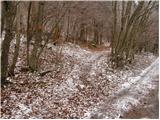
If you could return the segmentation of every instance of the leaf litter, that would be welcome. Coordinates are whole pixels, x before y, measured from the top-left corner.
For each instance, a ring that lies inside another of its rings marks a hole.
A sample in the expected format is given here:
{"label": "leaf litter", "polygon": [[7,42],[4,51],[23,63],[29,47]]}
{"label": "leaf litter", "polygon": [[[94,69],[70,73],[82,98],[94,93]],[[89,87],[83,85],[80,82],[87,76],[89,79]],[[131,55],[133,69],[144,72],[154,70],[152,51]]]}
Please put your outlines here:
{"label": "leaf litter", "polygon": [[[41,63],[39,67],[39,71],[32,73],[28,71],[26,72],[22,72],[20,71],[23,66],[25,66],[25,51],[23,42],[22,40],[21,45],[19,58],[16,65],[16,76],[7,78],[14,84],[6,86],[1,92],[1,118],[27,119],[36,118],[42,119],[53,118],[100,118],[113,118],[119,117],[118,111],[122,109],[127,109],[127,106],[120,106],[129,101],[135,101],[134,103],[139,102],[131,97],[125,99],[126,101],[119,99],[117,106],[106,110],[106,113],[110,114],[115,108],[115,112],[114,116],[108,116],[102,112],[99,112],[97,116],[96,115],[97,111],[99,111],[99,107],[106,102],[106,99],[108,99],[115,94],[119,90],[123,88],[130,88],[131,84],[140,73],[154,61],[155,61],[157,57],[150,53],[143,53],[135,56],[134,63],[130,65],[126,65],[124,69],[120,70],[114,70],[110,67],[109,62],[110,57],[109,55],[110,51],[106,50],[98,51],[91,51],[88,49],[84,49],[77,45],[70,43],[66,43],[63,45],[57,46],[51,45],[45,48],[41,56]],[[52,71],[43,76],[39,76],[39,72],[47,70],[48,69],[52,69]],[[58,51],[61,46],[62,50],[61,55],[59,51]],[[58,54],[60,54],[58,61],[56,58]],[[12,54],[12,49],[12,45],[10,54]],[[132,82],[131,77],[134,78]],[[150,85],[150,90],[152,87]],[[11,56],[10,59],[11,62]]]}

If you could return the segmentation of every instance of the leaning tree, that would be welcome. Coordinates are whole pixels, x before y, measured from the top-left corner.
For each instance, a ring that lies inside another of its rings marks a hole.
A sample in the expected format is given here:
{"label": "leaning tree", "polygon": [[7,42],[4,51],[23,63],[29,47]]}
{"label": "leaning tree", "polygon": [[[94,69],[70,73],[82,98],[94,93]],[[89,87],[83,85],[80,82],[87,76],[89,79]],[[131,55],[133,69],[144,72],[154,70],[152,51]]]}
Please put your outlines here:
{"label": "leaning tree", "polygon": [[137,4],[133,1],[126,1],[128,2],[123,1],[121,2],[113,1],[112,4],[113,17],[112,32],[112,44],[111,42],[112,50],[112,59],[113,67],[122,67],[127,63],[131,63],[134,58],[135,50],[136,52],[138,44],[139,37],[142,34],[148,23],[148,21],[156,2],[152,1],[144,2],[146,1],[141,1]]}

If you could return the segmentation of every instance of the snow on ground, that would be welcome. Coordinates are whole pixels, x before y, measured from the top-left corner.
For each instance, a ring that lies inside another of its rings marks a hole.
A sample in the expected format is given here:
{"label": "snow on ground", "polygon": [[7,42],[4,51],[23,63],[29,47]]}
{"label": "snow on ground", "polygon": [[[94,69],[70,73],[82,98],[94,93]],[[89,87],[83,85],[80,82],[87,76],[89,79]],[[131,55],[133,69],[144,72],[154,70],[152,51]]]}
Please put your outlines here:
{"label": "snow on ground", "polygon": [[[130,65],[126,66],[123,70],[114,70],[110,67],[108,62],[109,58],[109,52],[111,52],[107,50],[99,51],[92,51],[87,49],[83,49],[77,45],[66,43],[66,44],[59,46],[48,45],[41,56],[42,62],[39,67],[40,71],[32,73],[28,72],[20,72],[22,66],[25,66],[25,53],[24,48],[21,48],[17,66],[16,71],[17,74],[13,77],[9,78],[14,84],[8,86],[2,91],[2,95],[1,118],[89,118],[93,116],[96,112],[101,104],[105,103],[106,99],[114,95],[120,88],[129,89],[131,85],[129,84],[137,82],[133,78],[140,73],[156,59],[156,57],[149,53],[147,55],[146,53],[139,55],[135,56],[134,66]],[[39,76],[39,72],[48,69],[54,70],[44,76]],[[103,113],[99,113],[99,116],[107,118]],[[132,97],[125,100],[132,100]],[[130,78],[133,81],[129,81]],[[55,58],[58,56],[58,59]],[[89,112],[91,111],[95,113]],[[112,112],[112,110],[109,111]]]}
{"label": "snow on ground", "polygon": [[[151,112],[154,110],[154,112],[152,113],[148,113],[148,115],[145,113],[145,116],[141,116],[141,117],[154,118],[158,118],[158,114],[157,103],[149,103],[149,106],[143,104],[146,103],[148,99],[153,99],[153,97],[157,97],[158,95],[158,91],[155,91],[156,90],[158,90],[158,86],[159,78],[158,79],[159,73],[159,59],[157,59],[157,60],[144,70],[143,71],[139,76],[132,78],[129,77],[127,82],[123,83],[118,91],[108,98],[106,98],[106,101],[102,104],[101,108],[98,108],[101,110],[97,110],[96,108],[96,111],[90,110],[90,114],[87,114],[89,115],[84,117],[87,118],[123,118],[123,115],[127,112],[138,106],[146,106],[146,108],[149,108],[151,104],[152,108],[153,106],[155,107],[151,109],[152,111],[148,111]],[[157,95],[153,96],[150,95],[153,89],[155,93],[152,94],[156,94],[157,92]],[[144,114],[144,112],[146,112],[147,111],[142,109],[140,112]],[[90,115],[91,113],[92,115],[92,116]],[[135,117],[138,118],[138,117],[139,116]],[[109,112],[108,110],[109,108]]]}
{"label": "snow on ground", "polygon": [[[127,89],[127,93],[124,94],[124,92],[123,93],[122,95],[125,96],[117,100],[115,107],[121,112],[121,116],[123,116],[123,112],[128,111],[132,108],[132,104],[133,105],[137,106],[138,105],[140,100],[148,95],[152,89],[156,89],[158,86],[158,82],[159,66],[159,59],[157,59],[154,63],[143,71],[140,75],[139,77],[138,75],[138,80],[136,77],[135,79],[137,80],[132,81],[132,79],[130,79],[129,78],[128,83],[130,83],[130,85],[129,89],[127,88],[125,88],[121,91],[119,91],[119,93],[121,92],[121,94],[123,90],[124,91],[124,89]],[[131,84],[130,82],[131,80]]]}

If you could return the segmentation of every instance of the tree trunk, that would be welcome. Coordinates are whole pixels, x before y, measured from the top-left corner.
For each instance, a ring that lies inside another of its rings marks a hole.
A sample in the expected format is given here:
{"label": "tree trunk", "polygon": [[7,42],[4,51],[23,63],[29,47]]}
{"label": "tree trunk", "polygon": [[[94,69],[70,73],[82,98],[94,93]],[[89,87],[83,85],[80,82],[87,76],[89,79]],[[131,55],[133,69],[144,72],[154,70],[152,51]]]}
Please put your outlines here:
{"label": "tree trunk", "polygon": [[1,7],[2,10],[1,15],[1,36],[3,32],[4,31],[5,23],[5,12],[6,12],[5,8],[6,10],[4,2],[0,2],[3,3],[1,5],[2,9]]}
{"label": "tree trunk", "polygon": [[30,31],[31,33],[30,28],[30,18],[31,10],[32,2],[29,2],[28,11],[27,25],[27,67],[29,64],[29,45],[31,40],[31,36]]}
{"label": "tree trunk", "polygon": [[16,27],[17,27],[16,36],[16,42],[14,54],[13,60],[11,65],[9,69],[9,75],[13,76],[14,75],[14,71],[17,60],[19,54],[20,42],[21,28],[22,22],[21,24],[22,20],[21,22],[21,17],[22,17],[20,13],[22,13],[20,11],[19,4],[18,6],[17,10],[18,8],[17,12]]}
{"label": "tree trunk", "polygon": [[40,47],[40,45],[42,41],[42,33],[43,29],[42,31],[43,27],[43,14],[44,10],[43,12],[44,8],[44,2],[39,2],[38,9],[38,15],[36,21],[37,21],[36,28],[37,26],[36,30],[36,34],[35,37],[36,38],[33,48],[33,50],[32,50],[29,62],[29,66],[31,70],[32,71],[33,71],[37,70],[38,66],[37,67],[38,63],[38,50]]}
{"label": "tree trunk", "polygon": [[[146,11],[144,1],[139,2],[138,6],[137,6],[133,12],[132,11],[133,7],[133,3],[132,1],[128,1],[126,5],[126,8],[124,8],[125,6],[124,2],[122,3],[121,22],[121,27],[119,31],[118,30],[118,25],[116,24],[117,18],[117,12],[118,12],[116,8],[117,7],[117,3],[115,2],[113,2],[113,24],[112,43],[112,62],[114,62],[116,66],[114,67],[123,67],[125,63],[129,62],[129,64],[133,60],[136,46],[137,46],[137,41],[139,33],[142,33],[141,29],[142,30],[143,30],[145,25],[142,21],[144,20],[145,17],[144,13],[143,15],[142,13]],[[117,36],[116,34],[118,33],[119,35]],[[147,19],[145,19],[145,20],[149,20]],[[124,12],[125,10],[125,14]],[[129,61],[128,60],[129,58]]]}
{"label": "tree trunk", "polygon": [[15,17],[16,11],[16,9],[13,2],[9,1],[5,1],[4,3],[6,10],[6,30],[5,37],[2,43],[2,47],[1,62],[1,85],[5,84],[7,82],[6,80],[8,73],[8,58],[10,43],[12,41],[13,37],[13,22]]}
{"label": "tree trunk", "polygon": [[68,43],[69,39],[69,35],[70,25],[70,10],[68,10],[67,23],[67,32],[66,30],[67,34],[66,35],[66,39],[65,39]]}
{"label": "tree trunk", "polygon": [[115,52],[115,45],[116,41],[115,40],[117,36],[117,30],[116,32],[117,24],[117,1],[113,1],[112,4],[112,8],[113,18],[112,31],[112,39],[111,43],[112,49],[111,53],[112,55],[112,60],[116,59],[114,58],[115,54],[114,56]]}

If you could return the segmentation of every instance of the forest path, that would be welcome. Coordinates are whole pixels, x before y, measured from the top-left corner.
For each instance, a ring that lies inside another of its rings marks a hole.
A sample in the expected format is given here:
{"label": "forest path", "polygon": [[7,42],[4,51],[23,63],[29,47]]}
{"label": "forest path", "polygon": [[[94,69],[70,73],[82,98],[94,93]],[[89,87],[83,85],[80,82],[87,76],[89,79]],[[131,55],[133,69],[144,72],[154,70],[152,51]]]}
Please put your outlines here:
{"label": "forest path", "polygon": [[92,116],[94,118],[135,118],[145,118],[158,119],[159,117],[159,113],[158,108],[159,110],[158,92],[159,72],[159,58],[154,62],[139,75],[141,76],[136,77],[129,82],[127,83],[122,84],[122,89],[121,89],[112,95],[111,97],[107,98],[104,104],[102,104],[97,113]]}
{"label": "forest path", "polygon": [[[16,119],[29,118],[37,118],[41,119],[54,118],[102,118],[116,118],[121,116],[125,118],[130,117],[125,115],[130,109],[124,105],[130,106],[129,103],[134,101],[137,105],[139,102],[137,97],[142,96],[141,98],[147,95],[145,93],[156,89],[152,89],[153,85],[153,80],[138,80],[142,77],[133,78],[139,73],[152,63],[157,57],[151,54],[146,54],[136,55],[134,65],[127,66],[123,69],[118,70],[114,70],[109,66],[110,50],[95,51],[87,50],[80,47],[80,46],[69,43],[62,46],[61,57],[62,60],[57,68],[53,62],[51,62],[56,56],[60,52],[61,46],[53,46],[53,48],[46,49],[42,56],[45,60],[41,67],[45,70],[48,69],[53,69],[53,71],[43,76],[39,76],[38,72],[33,73],[27,72],[22,73],[20,72],[14,77],[9,78],[14,84],[6,87],[2,92],[2,118],[12,118]],[[157,63],[150,69],[152,73],[145,72],[145,75],[149,74],[151,76],[155,71],[157,76]],[[138,89],[137,84],[133,85],[137,82],[140,89]],[[137,89],[141,92],[137,94]],[[155,81],[155,86],[157,86],[157,82]],[[141,100],[146,102],[148,99],[146,100]],[[23,50],[20,55],[22,56]],[[154,90],[153,93],[157,94]],[[146,105],[150,105],[147,102]],[[123,110],[127,108],[127,111]],[[17,62],[21,63],[20,61]]]}
{"label": "forest path", "polygon": [[63,56],[65,56],[68,60],[68,58],[72,60],[72,65],[73,65],[72,69],[68,75],[66,76],[71,77],[76,81],[77,80],[79,80],[84,82],[88,80],[90,81],[92,79],[94,82],[95,76],[96,76],[103,71],[103,73],[105,72],[104,63],[105,65],[107,64],[106,62],[108,58],[109,57],[107,57],[110,52],[109,50],[97,51],[93,51],[95,52],[88,50],[82,49],[78,46],[68,47],[66,45],[62,51]]}
{"label": "forest path", "polygon": [[[142,87],[146,87],[145,89],[148,90],[146,89],[150,90],[148,92],[142,100],[140,100],[144,103],[140,105],[135,107],[135,108],[128,111],[129,112],[124,112],[123,117],[124,118],[131,118],[129,119],[136,118],[136,119],[143,118],[158,119],[159,117],[159,98],[158,94],[159,88],[158,84],[159,82],[159,59],[157,59],[146,71],[143,76],[139,79],[141,81],[137,82],[137,85],[135,85],[131,88],[134,90],[130,90],[128,95],[131,94],[129,95],[136,93],[136,91],[138,92],[142,92],[139,90],[137,90],[138,85],[139,83],[139,86],[145,85]],[[135,94],[135,97],[139,97],[141,93],[140,93],[137,95]],[[142,89],[143,92],[144,89]],[[149,83],[146,83],[147,82]]]}

